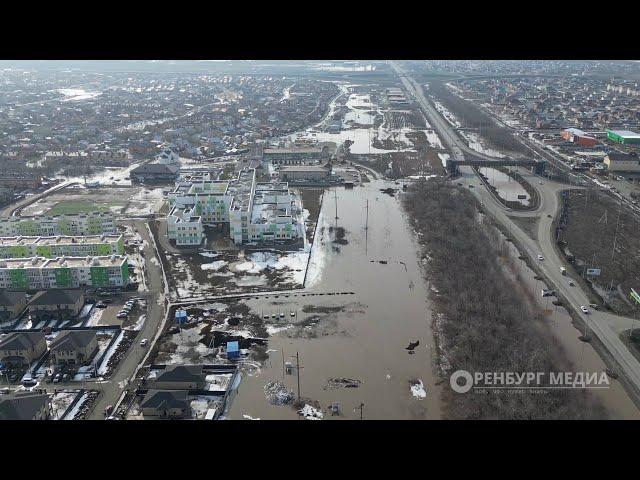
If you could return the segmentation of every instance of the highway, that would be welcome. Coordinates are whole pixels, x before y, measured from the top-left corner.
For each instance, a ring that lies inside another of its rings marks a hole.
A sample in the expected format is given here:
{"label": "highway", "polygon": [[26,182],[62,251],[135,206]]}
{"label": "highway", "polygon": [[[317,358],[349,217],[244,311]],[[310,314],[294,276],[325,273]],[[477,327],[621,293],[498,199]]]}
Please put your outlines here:
{"label": "highway", "polygon": [[[562,275],[560,267],[565,266],[555,247],[552,231],[552,225],[559,208],[559,193],[567,189],[567,185],[540,178],[522,169],[518,172],[538,191],[540,202],[536,210],[530,211],[514,211],[504,206],[486,189],[473,169],[468,166],[460,166],[461,177],[455,180],[468,188],[484,204],[484,211],[505,228],[524,251],[552,284],[546,286],[554,289],[564,297],[574,311],[588,326],[617,364],[617,372],[622,373],[633,393],[632,397],[637,404],[640,397],[640,364],[620,339],[618,334],[631,327],[633,319],[590,309],[590,314],[583,314],[579,308],[584,305],[589,306],[589,296],[577,285],[572,287],[568,283],[568,277]],[[485,159],[492,159],[471,150],[455,132],[452,126],[431,106],[422,93],[421,87],[413,80],[393,61],[392,66],[396,70],[408,92],[413,96],[425,115],[444,143],[451,149],[453,158],[463,158],[463,152]],[[537,240],[533,239],[514,222],[512,217],[532,217],[538,219]],[[537,261],[538,255],[542,255],[545,260]]]}

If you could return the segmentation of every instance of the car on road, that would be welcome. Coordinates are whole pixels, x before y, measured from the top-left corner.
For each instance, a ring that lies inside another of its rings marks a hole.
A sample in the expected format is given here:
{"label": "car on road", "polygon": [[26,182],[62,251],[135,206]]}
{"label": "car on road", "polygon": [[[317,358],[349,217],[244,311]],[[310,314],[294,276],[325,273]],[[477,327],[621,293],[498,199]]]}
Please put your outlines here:
{"label": "car on road", "polygon": [[95,304],[95,307],[98,308],[102,309],[107,308],[107,305],[101,302]]}
{"label": "car on road", "polygon": [[59,372],[58,375],[57,373],[53,379],[53,383],[57,383],[59,382],[61,378],[61,374]]}
{"label": "car on road", "polygon": [[539,261],[544,261],[544,257],[542,255],[538,255],[537,257]]}
{"label": "car on road", "polygon": [[148,343],[148,339],[145,338],[141,340],[140,345],[141,347],[145,347]]}
{"label": "car on road", "polygon": [[128,314],[125,312],[120,312],[115,316],[118,318],[122,318],[127,317]]}
{"label": "car on road", "polygon": [[292,312],[290,313],[291,317],[295,317],[296,316],[296,312]]}
{"label": "car on road", "polygon": [[555,295],[555,291],[550,289],[542,289],[542,297],[546,297],[553,296]]}
{"label": "car on road", "polygon": [[540,182],[539,180],[539,184],[542,185],[545,183],[541,181]]}
{"label": "car on road", "polygon": [[575,287],[575,282],[573,280],[569,279],[568,281],[568,285],[573,287],[574,285]]}
{"label": "car on road", "polygon": [[585,306],[584,305],[580,307],[581,311],[585,314],[589,314],[589,309]]}

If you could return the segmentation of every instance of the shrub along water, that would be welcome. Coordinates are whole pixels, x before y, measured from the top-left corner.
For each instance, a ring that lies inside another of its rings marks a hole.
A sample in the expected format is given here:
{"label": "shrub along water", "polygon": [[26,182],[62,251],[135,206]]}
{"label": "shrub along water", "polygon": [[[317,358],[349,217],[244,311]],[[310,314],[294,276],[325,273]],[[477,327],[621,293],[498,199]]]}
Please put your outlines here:
{"label": "shrub along water", "polygon": [[[425,275],[437,286],[438,294],[434,299],[435,309],[442,319],[438,323],[441,354],[446,354],[449,365],[447,374],[462,369],[471,372],[544,372],[547,380],[551,372],[572,372],[576,370],[545,326],[541,309],[519,293],[504,271],[500,260],[505,244],[496,228],[479,214],[476,201],[472,194],[441,179],[415,182],[403,197],[403,203],[420,238],[426,256]],[[605,418],[607,412],[588,390],[549,390],[539,394],[528,392],[514,394],[504,391],[481,394],[470,392],[463,394],[453,392],[447,385],[443,390],[446,417],[458,419],[558,419]]]}

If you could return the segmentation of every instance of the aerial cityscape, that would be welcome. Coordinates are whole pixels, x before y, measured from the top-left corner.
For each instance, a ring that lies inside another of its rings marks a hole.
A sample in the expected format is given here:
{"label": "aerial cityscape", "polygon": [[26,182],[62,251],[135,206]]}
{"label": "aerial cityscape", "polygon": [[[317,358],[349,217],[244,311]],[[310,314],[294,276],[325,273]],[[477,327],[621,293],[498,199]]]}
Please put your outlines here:
{"label": "aerial cityscape", "polygon": [[104,61],[0,61],[0,420],[573,420],[640,420],[640,63],[636,61],[490,60]]}

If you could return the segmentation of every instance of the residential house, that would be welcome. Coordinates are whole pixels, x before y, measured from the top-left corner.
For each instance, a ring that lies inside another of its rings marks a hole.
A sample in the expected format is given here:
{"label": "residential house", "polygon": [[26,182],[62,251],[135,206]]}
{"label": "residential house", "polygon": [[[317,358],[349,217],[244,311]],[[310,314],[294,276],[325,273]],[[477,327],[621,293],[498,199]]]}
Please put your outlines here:
{"label": "residential house", "polygon": [[45,394],[27,391],[23,391],[0,396],[0,420],[47,420],[50,416],[50,401],[49,396]]}
{"label": "residential house", "polygon": [[156,374],[155,378],[150,380],[149,383],[152,388],[160,390],[200,390],[205,388],[206,383],[202,365],[169,365],[163,370]]}
{"label": "residential house", "polygon": [[53,358],[56,364],[82,365],[90,360],[98,350],[96,331],[87,329],[88,330],[69,330],[60,332],[51,343],[50,348]]}
{"label": "residential house", "polygon": [[50,289],[52,290],[42,291],[35,294],[29,303],[29,313],[36,318],[57,318],[61,319],[75,317],[79,314],[84,304],[84,294],[82,290],[78,289]]}
{"label": "residential house", "polygon": [[140,404],[141,409],[144,417],[175,418],[184,418],[191,415],[191,411],[189,401],[187,400],[188,390],[149,390]]}
{"label": "residential house", "polygon": [[28,366],[42,356],[47,351],[47,346],[44,332],[32,332],[13,332],[8,334],[0,339],[0,361],[8,366],[22,367]]}
{"label": "residential house", "polygon": [[26,308],[26,295],[22,292],[8,291],[0,288],[0,320],[7,320],[15,318]]}

